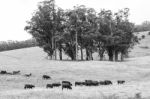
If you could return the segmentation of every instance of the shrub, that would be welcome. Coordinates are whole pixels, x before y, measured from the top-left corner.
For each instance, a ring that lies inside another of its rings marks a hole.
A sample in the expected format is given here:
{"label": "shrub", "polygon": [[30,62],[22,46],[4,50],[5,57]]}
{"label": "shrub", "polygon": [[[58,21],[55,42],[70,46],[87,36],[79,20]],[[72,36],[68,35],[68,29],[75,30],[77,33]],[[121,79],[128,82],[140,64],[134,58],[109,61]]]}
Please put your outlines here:
{"label": "shrub", "polygon": [[143,40],[145,37],[145,35],[140,36],[142,37]]}
{"label": "shrub", "polygon": [[148,32],[148,35],[150,35],[150,32]]}
{"label": "shrub", "polygon": [[149,48],[148,46],[140,46],[140,48],[146,49],[150,49]]}

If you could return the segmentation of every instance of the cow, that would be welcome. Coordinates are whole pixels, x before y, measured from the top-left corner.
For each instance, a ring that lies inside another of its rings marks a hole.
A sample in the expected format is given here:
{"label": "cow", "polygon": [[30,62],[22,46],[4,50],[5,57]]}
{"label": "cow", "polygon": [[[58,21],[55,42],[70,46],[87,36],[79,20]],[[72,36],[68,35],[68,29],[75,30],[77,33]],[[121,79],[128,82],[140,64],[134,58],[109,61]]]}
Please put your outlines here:
{"label": "cow", "polygon": [[52,83],[53,88],[54,87],[58,87],[61,86],[61,83]]}
{"label": "cow", "polygon": [[31,74],[26,74],[23,76],[28,77],[29,77],[33,74],[29,73]]}
{"label": "cow", "polygon": [[31,89],[35,87],[34,85],[30,84],[25,84],[24,89]]}
{"label": "cow", "polygon": [[67,81],[62,81],[62,83],[67,83],[71,85],[72,86],[71,82]]}
{"label": "cow", "polygon": [[13,73],[9,72],[5,73],[8,75],[13,75]]}
{"label": "cow", "polygon": [[126,82],[123,80],[118,80],[117,83],[120,84],[124,84]]}
{"label": "cow", "polygon": [[105,81],[105,85],[111,85],[113,83],[109,80],[105,80],[104,83]]}
{"label": "cow", "polygon": [[97,81],[89,80],[85,80],[85,85],[88,86],[98,86],[99,84],[99,82]]}
{"label": "cow", "polygon": [[109,80],[104,80],[106,81],[100,81],[99,84],[102,85],[111,85],[113,83]]}
{"label": "cow", "polygon": [[20,74],[20,73],[19,69],[18,71],[13,71],[13,75]]}
{"label": "cow", "polygon": [[52,84],[48,84],[47,83],[46,88],[53,88],[53,85]]}
{"label": "cow", "polygon": [[94,86],[98,86],[99,84],[99,82],[97,81],[92,81],[92,85]]}
{"label": "cow", "polygon": [[92,86],[93,84],[92,85],[92,80],[85,80],[85,85],[88,86]]}
{"label": "cow", "polygon": [[0,74],[7,74],[7,72],[3,70],[0,72]]}
{"label": "cow", "polygon": [[85,82],[75,82],[75,86],[78,86],[76,85],[81,86],[85,85]]}
{"label": "cow", "polygon": [[68,83],[62,83],[62,91],[64,88],[69,89],[71,90],[72,88],[70,84]]}
{"label": "cow", "polygon": [[45,79],[51,79],[51,77],[47,75],[43,75],[42,78]]}

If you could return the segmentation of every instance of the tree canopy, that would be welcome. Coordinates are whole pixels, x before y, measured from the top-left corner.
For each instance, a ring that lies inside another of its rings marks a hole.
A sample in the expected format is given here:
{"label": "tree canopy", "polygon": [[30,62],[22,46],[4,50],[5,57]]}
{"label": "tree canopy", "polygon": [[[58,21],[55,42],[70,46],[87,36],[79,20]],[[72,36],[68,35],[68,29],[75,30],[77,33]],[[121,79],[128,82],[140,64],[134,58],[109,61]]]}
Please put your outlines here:
{"label": "tree canopy", "polygon": [[[72,60],[76,60],[77,59],[77,55],[79,50],[81,51],[81,60],[85,59],[88,60],[93,60],[93,58],[92,54],[96,52],[100,55],[100,60],[103,60],[104,54],[105,53],[107,53],[110,61],[116,60],[117,62],[118,58],[118,55],[121,54],[121,60],[123,60],[124,55],[128,54],[129,49],[133,47],[137,42],[138,44],[138,38],[134,34],[134,24],[130,22],[128,18],[129,14],[129,9],[127,8],[118,11],[118,12],[114,13],[110,10],[107,10],[103,9],[99,12],[97,12],[92,8],[88,8],[84,5],[76,6],[75,5],[73,9],[65,10],[64,10],[56,6],[54,0],[46,0],[44,1],[39,3],[38,8],[34,13],[30,21],[27,22],[27,27],[26,25],[25,30],[31,34],[36,40],[38,44],[52,59],[54,54],[56,56],[57,52],[59,51],[60,60],[62,60],[62,52],[64,51],[66,55],[68,55]],[[83,56],[83,51],[87,52],[86,53],[86,57]]]}

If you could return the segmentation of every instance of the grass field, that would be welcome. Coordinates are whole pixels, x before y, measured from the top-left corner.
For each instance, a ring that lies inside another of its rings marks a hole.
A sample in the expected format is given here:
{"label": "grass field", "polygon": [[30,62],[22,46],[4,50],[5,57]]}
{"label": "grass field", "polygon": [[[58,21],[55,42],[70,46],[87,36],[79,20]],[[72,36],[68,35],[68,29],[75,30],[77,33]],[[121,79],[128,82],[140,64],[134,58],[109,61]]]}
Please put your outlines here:
{"label": "grass field", "polygon": [[[3,52],[0,53],[0,70],[6,70],[10,72],[16,70],[21,70],[21,75],[0,75],[0,99],[132,99],[130,97],[135,97],[135,94],[139,94],[143,97],[149,99],[150,95],[150,40],[150,36],[146,36],[146,38],[141,41],[140,44],[134,47],[130,54],[130,58],[126,59],[124,62],[119,62],[97,61],[81,61],[77,62],[69,61],[54,61],[46,59],[46,55],[41,49],[37,47],[22,49]],[[76,81],[82,81],[86,79],[97,80],[99,81],[108,79],[113,81],[113,85],[109,86],[89,87],[74,87],[73,85],[73,90],[66,90],[62,91],[61,88],[47,89],[45,87],[47,83],[58,82],[64,80],[68,80],[73,83]],[[29,84],[34,84],[37,88],[30,90],[23,90],[24,84]],[[52,80],[42,80],[42,75],[45,74],[52,76]],[[126,85],[117,85],[116,80],[126,80]],[[29,78],[22,76],[26,73],[31,73],[34,75]],[[143,32],[142,34],[147,35],[147,32]]]}

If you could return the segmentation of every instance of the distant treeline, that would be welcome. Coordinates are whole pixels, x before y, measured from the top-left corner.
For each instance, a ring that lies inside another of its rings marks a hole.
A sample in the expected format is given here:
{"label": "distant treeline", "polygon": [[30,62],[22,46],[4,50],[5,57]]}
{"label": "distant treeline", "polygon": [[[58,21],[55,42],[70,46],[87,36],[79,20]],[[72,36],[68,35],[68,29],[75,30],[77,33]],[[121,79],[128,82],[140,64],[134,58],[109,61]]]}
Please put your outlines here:
{"label": "distant treeline", "polygon": [[11,41],[13,40],[5,41],[0,41],[0,51],[5,51],[17,49],[24,48],[33,47],[37,45],[36,40],[34,39],[28,39],[30,40],[20,41]]}
{"label": "distant treeline", "polygon": [[149,21],[145,21],[140,25],[136,25],[134,31],[136,32],[149,31],[150,31],[150,22]]}

